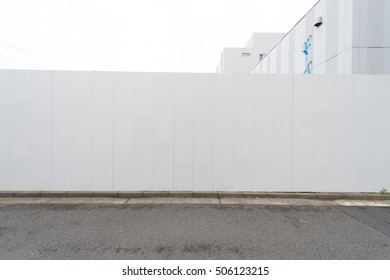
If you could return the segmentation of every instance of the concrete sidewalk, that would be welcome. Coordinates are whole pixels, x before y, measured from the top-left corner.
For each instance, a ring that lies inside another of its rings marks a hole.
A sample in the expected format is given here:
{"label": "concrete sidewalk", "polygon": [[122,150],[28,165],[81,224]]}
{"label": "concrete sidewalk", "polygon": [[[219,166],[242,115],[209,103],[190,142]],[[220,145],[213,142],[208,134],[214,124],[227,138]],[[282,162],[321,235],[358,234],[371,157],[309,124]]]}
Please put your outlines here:
{"label": "concrete sidewalk", "polygon": [[353,192],[344,193],[340,192],[286,192],[228,192],[214,191],[210,192],[192,191],[111,191],[0,191],[0,197],[23,197],[27,198],[34,197],[49,197],[62,198],[66,197],[79,198],[91,197],[108,198],[167,198],[165,197],[177,198],[251,198],[259,199],[266,198],[274,198],[283,199],[287,198],[298,199],[309,199],[332,200],[340,199],[357,200],[390,200],[390,194],[369,193],[357,192],[353,193]]}
{"label": "concrete sidewalk", "polygon": [[314,199],[292,198],[253,198],[231,197],[223,197],[219,198],[207,197],[200,198],[190,197],[150,197],[128,198],[92,197],[0,197],[0,204],[109,204],[118,205],[122,204],[137,205],[153,204],[158,205],[187,205],[185,204],[194,205],[270,205],[281,206],[285,205],[298,206],[357,206],[390,207],[390,200],[376,200],[354,199]]}

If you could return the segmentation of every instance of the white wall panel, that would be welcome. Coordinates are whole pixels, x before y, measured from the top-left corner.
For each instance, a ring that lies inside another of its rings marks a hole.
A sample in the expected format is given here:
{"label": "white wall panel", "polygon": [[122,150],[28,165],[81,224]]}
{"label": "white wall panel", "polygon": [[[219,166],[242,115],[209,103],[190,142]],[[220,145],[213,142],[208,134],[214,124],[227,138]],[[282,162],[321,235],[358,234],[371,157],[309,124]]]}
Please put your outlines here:
{"label": "white wall panel", "polygon": [[274,52],[273,50],[272,52],[267,55],[267,61],[266,59],[267,65],[267,73],[271,73],[271,64],[272,56]]}
{"label": "white wall panel", "polygon": [[174,151],[174,190],[193,190],[193,181],[194,159],[193,155],[194,151],[194,81],[193,74],[175,74],[174,117],[175,115],[174,130],[174,144],[175,142]]}
{"label": "white wall panel", "polygon": [[333,57],[337,56],[339,52],[339,46],[338,41],[339,37],[338,34],[341,26],[344,22],[339,22],[339,13],[341,12],[339,8],[341,1],[335,0],[327,0],[327,4],[326,23],[326,61]]}
{"label": "white wall panel", "polygon": [[[313,35],[314,28],[315,13],[314,9],[313,9],[309,11],[306,16],[305,19],[303,19],[305,22],[306,28],[305,33],[305,37],[307,38],[311,35]],[[336,1],[338,0],[334,0],[332,1]]]}
{"label": "white wall panel", "polygon": [[358,3],[360,2],[359,11],[359,13],[356,19],[356,24],[354,28],[358,34],[358,38],[359,38],[357,47],[363,48],[367,48],[369,45],[369,41],[370,33],[369,35],[370,25],[370,1],[372,0],[359,0]]}
{"label": "white wall panel", "polygon": [[383,72],[384,70],[383,74],[389,75],[390,73],[390,48],[386,48],[382,51],[384,52],[384,56],[383,63],[384,65]]}
{"label": "white wall panel", "polygon": [[[390,89],[390,81],[388,77],[384,76],[376,76],[371,78],[376,86],[371,88],[372,100],[372,107],[369,109],[373,108],[371,115],[372,116],[371,129],[372,136],[371,139],[371,149],[372,154],[370,168],[370,186],[372,187],[371,191],[376,192],[389,185],[390,179],[390,133],[390,112],[389,108],[390,100],[390,91],[385,89]],[[368,188],[365,186],[361,189],[363,191]]]}
{"label": "white wall panel", "polygon": [[313,100],[312,104],[313,110],[312,119],[313,117],[312,138],[313,143],[312,158],[312,174],[315,179],[310,183],[315,187],[320,189],[330,185],[331,176],[332,152],[331,148],[332,140],[332,92],[334,92],[334,86],[332,76],[317,76],[313,78],[314,80],[315,86],[313,90]]}
{"label": "white wall panel", "polygon": [[[293,190],[297,191],[308,188],[312,191],[317,191],[325,187],[330,185],[332,160],[331,156],[332,138],[332,93],[334,89],[333,81],[331,76],[313,76],[309,77],[296,77],[295,81],[294,100],[294,124],[293,128],[294,138],[294,159]],[[312,85],[306,83],[305,79],[311,79]]]}
{"label": "white wall panel", "polygon": [[133,112],[134,108],[133,99],[133,93],[134,89],[133,82],[133,74],[122,72],[120,73],[114,73],[114,141],[113,184],[113,190],[128,190],[132,188],[133,166]]}
{"label": "white wall panel", "polygon": [[113,90],[114,86],[113,81],[113,73],[107,72],[94,72],[93,77],[94,81],[93,98],[93,190],[112,190],[113,174],[113,104]]}
{"label": "white wall panel", "polygon": [[133,95],[133,153],[133,190],[153,190],[153,170],[154,146],[153,142],[154,126],[154,73],[133,73],[133,80],[134,90]]}
{"label": "white wall panel", "polygon": [[[289,41],[290,51],[288,59],[288,73],[295,73],[295,65],[296,61],[295,56],[295,37],[296,37],[295,33],[295,29],[294,29],[290,31],[289,36]],[[301,73],[300,71],[299,73]]]}
{"label": "white wall panel", "polygon": [[282,40],[281,45],[281,74],[286,74],[288,73],[289,65],[288,66],[289,62],[288,57],[290,53],[290,44],[289,46],[290,41],[289,36],[290,38],[290,34],[289,34]]}
{"label": "white wall panel", "polygon": [[234,84],[233,79],[234,75],[215,75],[214,96],[214,190],[220,191],[233,189],[233,157],[232,159],[233,151],[233,88]]}
{"label": "white wall panel", "polygon": [[[324,68],[321,72],[323,72],[320,74],[338,74],[339,69],[338,64],[339,60],[337,56],[330,59],[326,62],[324,64],[325,67]],[[315,72],[318,74],[319,71]],[[321,64],[320,67],[322,66]],[[319,68],[318,66],[317,69]]]}
{"label": "white wall panel", "polygon": [[[297,48],[293,51],[295,52],[291,55],[294,55],[294,70],[293,68],[294,73],[301,74],[302,74],[305,72],[306,68],[305,62],[305,58],[303,54],[300,49]],[[314,61],[313,62],[314,64]]]}
{"label": "white wall panel", "polygon": [[326,62],[317,66],[313,67],[313,73],[321,75],[327,74],[325,73],[328,71],[327,67],[327,63]]}
{"label": "white wall panel", "polygon": [[[301,50],[304,43],[307,40],[306,35],[306,26],[305,21],[301,21],[294,29],[295,33],[294,40],[294,48],[292,49],[293,53],[291,55],[295,56],[294,57],[294,73],[303,74],[306,68],[305,62],[305,58]],[[313,45],[311,51],[313,51],[313,47],[315,53],[315,49]],[[314,41],[317,41],[317,38],[315,37]],[[314,64],[318,62],[314,61],[313,61]]]}
{"label": "white wall panel", "polygon": [[154,114],[154,188],[157,190],[170,190],[173,188],[174,162],[174,99],[175,82],[173,73],[155,73]]}
{"label": "white wall panel", "polygon": [[[351,74],[355,74],[362,73],[360,69],[360,65],[364,62],[361,58],[360,55],[360,49],[356,48],[352,48],[350,51],[349,57],[351,60]],[[363,59],[365,60],[365,73],[367,73],[367,59]],[[346,57],[345,68],[347,68],[347,58],[348,50],[346,53]]]}
{"label": "white wall panel", "polygon": [[31,71],[11,71],[11,118],[10,123],[11,127],[10,132],[10,183],[11,187],[16,190],[28,190],[30,186],[30,176],[31,128]]}
{"label": "white wall panel", "polygon": [[[327,57],[327,40],[336,40],[338,37],[333,37],[327,38],[328,21],[335,20],[335,18],[333,18],[327,14],[327,1],[320,1],[314,9],[315,18],[322,16],[325,23],[319,27],[314,29],[313,40],[313,65],[316,66],[321,64],[326,61]],[[316,73],[318,72],[313,72]]]}
{"label": "white wall panel", "polygon": [[40,190],[51,190],[51,151],[52,147],[51,142],[51,113],[52,109],[51,86],[51,71],[32,71],[31,74],[31,172],[30,181],[31,189]]}
{"label": "white wall panel", "polygon": [[333,105],[333,109],[331,113],[332,123],[332,135],[331,154],[332,158],[331,169],[331,175],[330,182],[328,186],[332,191],[354,191],[351,187],[351,145],[350,147],[352,134],[351,128],[353,120],[351,112],[351,102],[353,97],[352,86],[352,76],[342,75],[344,76],[334,76],[334,90],[332,91]]}
{"label": "white wall panel", "polygon": [[[293,108],[292,104],[293,100],[293,75],[286,75],[284,76],[274,76],[273,79],[274,79],[272,92],[273,98],[273,132],[273,185],[275,189],[284,190],[291,190],[291,174],[292,134],[292,124]],[[274,80],[280,78],[279,82]]]}
{"label": "white wall panel", "polygon": [[194,76],[194,191],[209,191],[213,189],[213,133],[214,125],[213,127],[214,113],[214,74],[198,74]]}
{"label": "white wall panel", "polygon": [[52,190],[68,190],[71,188],[72,154],[72,117],[73,107],[72,103],[73,97],[73,72],[53,71],[52,74]]}
{"label": "white wall panel", "polygon": [[362,191],[365,187],[370,186],[370,177],[371,159],[372,125],[372,111],[373,113],[372,101],[374,97],[372,91],[368,76],[353,76],[353,88],[352,86],[353,98],[351,103],[352,109],[352,138],[351,142],[352,156],[351,163],[352,161],[352,169],[351,184],[356,191]]}
{"label": "white wall panel", "polygon": [[252,132],[253,128],[252,123],[252,108],[253,104],[252,95],[252,84],[253,80],[251,76],[245,75],[238,75],[232,78],[234,82],[233,87],[233,146],[233,185],[237,190],[244,191],[251,191],[253,188],[253,175],[252,171],[253,157],[253,149]]}
{"label": "white wall panel", "polygon": [[353,52],[357,49],[350,49],[344,53],[344,70],[343,72],[339,72],[339,74],[353,74],[354,68],[353,58],[355,54],[355,52]]}
{"label": "white wall panel", "polygon": [[307,38],[305,38],[306,36],[306,24],[305,20],[302,20],[295,26],[294,31],[295,34],[294,39],[293,48],[291,49],[301,49],[303,44]]}
{"label": "white wall panel", "polygon": [[260,76],[254,77],[253,86],[253,191],[264,190],[264,191],[273,190],[273,129],[273,93],[272,95],[273,87],[273,80],[271,75]]}
{"label": "white wall panel", "polygon": [[356,22],[354,18],[355,13],[356,15],[357,5],[357,1],[353,0],[345,0],[343,1],[338,1],[340,2],[344,2],[344,17],[341,19],[339,19],[340,24],[343,24],[344,28],[344,37],[343,35],[344,43],[344,48],[339,49],[339,52],[341,52],[352,47],[353,47],[353,42],[354,38],[353,37],[355,33],[353,32],[355,32],[353,27]]}
{"label": "white wall panel", "polygon": [[368,69],[368,73],[378,75],[378,74],[382,74],[386,73],[384,71],[385,65],[390,63],[390,61],[387,61],[383,58],[385,58],[385,49],[383,48],[369,48],[368,51],[368,64],[369,62]]}
{"label": "white wall panel", "polygon": [[390,1],[382,1],[384,2],[383,11],[382,9],[383,17],[383,47],[386,48],[390,48],[390,17],[388,16],[390,13]]}
{"label": "white wall panel", "polygon": [[313,178],[312,152],[313,148],[313,138],[312,131],[315,124],[312,116],[313,112],[312,102],[313,104],[314,81],[313,76],[304,76],[296,75],[294,78],[294,99],[293,104],[294,108],[293,117],[293,164],[292,162],[293,170],[293,182],[292,191],[316,191],[312,184]]}
{"label": "white wall panel", "polygon": [[73,77],[73,116],[72,125],[73,129],[72,150],[72,189],[74,190],[91,191],[93,188],[92,184],[93,178],[93,81],[93,72],[74,72]]}
{"label": "white wall panel", "polygon": [[369,30],[368,47],[372,47],[381,48],[383,47],[384,39],[384,17],[390,14],[385,15],[383,12],[384,8],[384,2],[388,2],[388,0],[371,0],[369,4]]}
{"label": "white wall panel", "polygon": [[268,68],[268,62],[269,58],[267,56],[262,62],[262,69],[261,73],[266,74],[268,74],[269,69]]}
{"label": "white wall panel", "polygon": [[1,134],[0,141],[0,190],[7,190],[11,187],[10,184],[10,117],[11,95],[11,90],[10,81],[11,71],[7,70],[0,70],[0,136]]}
{"label": "white wall panel", "polygon": [[279,74],[281,73],[281,55],[282,57],[281,52],[282,52],[281,48],[281,45],[278,45],[276,49],[276,54],[277,54],[275,63],[276,65],[276,73]]}
{"label": "white wall panel", "polygon": [[366,48],[361,48],[357,49],[353,49],[357,51],[357,57],[353,56],[353,62],[355,62],[355,60],[358,64],[358,70],[353,74],[368,74],[370,64],[369,57],[370,50]]}
{"label": "white wall panel", "polygon": [[253,87],[253,191],[291,191],[291,164],[292,142],[292,134],[291,130],[292,122],[292,76],[289,75],[281,76],[268,75],[255,77]]}
{"label": "white wall panel", "polygon": [[[352,20],[351,25],[352,29],[352,47],[355,48],[360,46],[360,31],[361,33],[360,26],[360,13],[361,5],[360,0],[353,0],[351,12]],[[348,29],[347,27],[345,33],[347,34]]]}
{"label": "white wall panel", "polygon": [[[352,49],[349,49],[336,57],[337,61],[337,73],[341,75],[346,74],[351,74],[351,72],[348,73],[348,69],[347,69],[346,65],[346,61],[348,56],[351,56],[352,52]],[[351,67],[349,70],[350,71],[351,71]]]}
{"label": "white wall panel", "polygon": [[353,34],[354,36],[353,27],[354,17],[353,19],[354,11],[354,6],[356,6],[357,1],[351,0],[346,0],[342,1],[337,1],[339,9],[338,14],[338,41],[337,39],[338,45],[338,51],[340,55],[345,51],[349,49],[353,46]]}
{"label": "white wall panel", "polygon": [[277,63],[277,50],[275,47],[274,51],[271,52],[269,56],[270,56],[270,68],[269,73],[272,74],[276,74],[277,68],[276,61]]}

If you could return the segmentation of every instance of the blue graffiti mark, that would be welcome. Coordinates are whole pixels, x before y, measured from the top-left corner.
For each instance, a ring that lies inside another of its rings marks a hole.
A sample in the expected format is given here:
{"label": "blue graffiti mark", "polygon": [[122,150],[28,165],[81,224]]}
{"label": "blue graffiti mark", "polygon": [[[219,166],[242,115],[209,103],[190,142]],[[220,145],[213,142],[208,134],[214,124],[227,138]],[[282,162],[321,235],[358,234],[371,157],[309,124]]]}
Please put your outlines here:
{"label": "blue graffiti mark", "polygon": [[310,37],[309,37],[306,42],[304,42],[302,51],[305,56],[306,64],[306,72],[307,74],[311,74],[311,71],[309,61],[308,62],[309,49],[311,46]]}

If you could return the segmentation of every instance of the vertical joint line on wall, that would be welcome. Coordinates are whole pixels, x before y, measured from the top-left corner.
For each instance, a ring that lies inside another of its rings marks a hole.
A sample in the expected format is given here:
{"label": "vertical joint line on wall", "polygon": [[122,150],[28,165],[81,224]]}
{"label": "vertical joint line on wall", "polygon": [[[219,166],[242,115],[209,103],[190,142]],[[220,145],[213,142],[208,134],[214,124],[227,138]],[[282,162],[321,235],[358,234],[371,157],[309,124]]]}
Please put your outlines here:
{"label": "vertical joint line on wall", "polygon": [[135,73],[132,73],[131,76],[132,81],[131,88],[132,89],[131,96],[131,142],[132,140],[131,145],[131,189],[135,189],[134,170],[134,141],[135,137],[134,130],[134,126],[135,120],[134,122],[135,115],[134,111],[135,97]]}
{"label": "vertical joint line on wall", "polygon": [[30,84],[30,90],[29,88],[30,96],[30,140],[29,146],[30,150],[29,165],[30,165],[29,170],[29,187],[31,190],[31,175],[32,157],[32,106],[32,72],[33,71],[29,70]]}
{"label": "vertical joint line on wall", "polygon": [[131,160],[131,167],[130,165],[131,170],[130,185],[130,189],[135,189],[134,185],[134,161],[135,163],[134,156],[134,138],[135,140],[134,133],[134,101],[135,91],[134,80],[135,73],[131,73],[131,98],[130,96],[131,102],[131,157],[130,162]]}
{"label": "vertical joint line on wall", "polygon": [[12,70],[9,70],[9,105],[8,103],[9,109],[9,148],[8,152],[9,158],[9,167],[8,174],[9,183],[10,187],[14,187],[12,186],[11,185],[11,147],[12,133],[11,126],[12,108]]}
{"label": "vertical joint line on wall", "polygon": [[195,77],[193,73],[192,76],[192,86],[193,104],[193,145],[192,149],[193,155],[193,164],[192,181],[192,189],[194,192],[195,188]]}
{"label": "vertical joint line on wall", "polygon": [[254,99],[255,91],[253,90],[257,87],[254,86],[256,81],[254,79],[255,76],[251,75],[250,79],[251,91],[251,152],[251,185],[252,193],[254,190],[254,151],[255,153],[254,144],[254,131],[255,123],[254,125],[255,120],[254,116],[255,112]]}
{"label": "vertical joint line on wall", "polygon": [[232,145],[231,159],[231,163],[232,171],[229,177],[230,179],[231,177],[231,183],[230,188],[234,187],[235,163],[234,165],[235,144],[235,137],[234,133],[235,127],[234,118],[235,118],[234,99],[235,101],[234,95],[235,97],[234,92],[236,89],[235,87],[231,86],[230,85],[229,92],[230,90],[231,100],[231,108],[230,106],[231,112],[231,129],[230,129]]}
{"label": "vertical joint line on wall", "polygon": [[50,162],[51,160],[50,167],[50,187],[51,191],[53,188],[53,177],[52,173],[53,167],[53,71],[50,71],[50,114],[50,137],[51,137],[50,142]]}
{"label": "vertical joint line on wall", "polygon": [[212,116],[212,188],[213,192],[215,190],[215,186],[214,181],[215,181],[214,176],[214,154],[215,146],[214,142],[215,136],[215,78],[216,74],[213,74],[213,97]]}
{"label": "vertical joint line on wall", "polygon": [[152,182],[152,189],[155,190],[155,135],[156,137],[155,128],[156,117],[155,110],[155,103],[156,87],[155,82],[156,84],[156,75],[157,74],[153,73],[153,139],[153,148],[152,146],[153,151],[152,170],[152,177],[153,175]]}
{"label": "vertical joint line on wall", "polygon": [[173,135],[173,165],[172,174],[173,174],[172,181],[172,185],[173,183],[172,189],[175,190],[175,107],[176,89],[176,73],[173,73],[173,118],[172,123],[173,121],[173,127],[172,131]]}
{"label": "vertical joint line on wall", "polygon": [[74,157],[73,153],[74,151],[74,93],[75,89],[74,82],[74,73],[72,70],[72,78],[71,76],[72,81],[72,85],[71,102],[71,107],[72,105],[71,112],[71,155],[71,159],[70,178],[70,187],[73,191],[73,175]]}
{"label": "vertical joint line on wall", "polygon": [[293,178],[294,170],[294,102],[295,84],[295,76],[296,75],[292,74],[292,105],[291,103],[292,109],[291,113],[292,115],[291,134],[291,175],[291,184],[290,189],[292,192],[293,188],[293,184],[294,176]]}
{"label": "vertical joint line on wall", "polygon": [[111,190],[114,190],[114,174],[115,168],[114,169],[115,160],[114,162],[115,143],[115,73],[112,73],[112,172],[111,176],[112,176]]}
{"label": "vertical joint line on wall", "polygon": [[94,151],[94,141],[95,127],[94,129],[95,118],[94,114],[95,108],[95,78],[96,72],[93,72],[91,78],[92,97],[92,137],[91,141],[92,147],[92,171],[91,186],[91,190],[95,189],[94,188],[94,156],[95,158]]}
{"label": "vertical joint line on wall", "polygon": [[329,142],[331,153],[330,151],[330,156],[331,160],[330,161],[331,169],[330,169],[332,173],[334,163],[333,158],[333,151],[334,149],[333,142],[334,118],[335,113],[334,98],[334,93],[336,89],[336,84],[335,79],[332,78],[331,86],[332,84],[332,86],[330,94],[331,96],[331,106],[332,110],[330,114],[331,114],[330,121],[330,133],[332,137],[330,139],[330,144]]}

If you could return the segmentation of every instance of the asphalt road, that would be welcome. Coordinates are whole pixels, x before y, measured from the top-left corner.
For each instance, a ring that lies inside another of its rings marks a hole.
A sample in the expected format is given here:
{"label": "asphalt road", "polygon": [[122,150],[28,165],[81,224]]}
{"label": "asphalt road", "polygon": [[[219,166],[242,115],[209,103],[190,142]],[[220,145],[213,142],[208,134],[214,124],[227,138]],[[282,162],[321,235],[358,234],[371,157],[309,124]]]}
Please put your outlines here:
{"label": "asphalt road", "polygon": [[19,205],[0,205],[0,259],[390,259],[390,207],[293,206],[187,205],[59,205]]}

